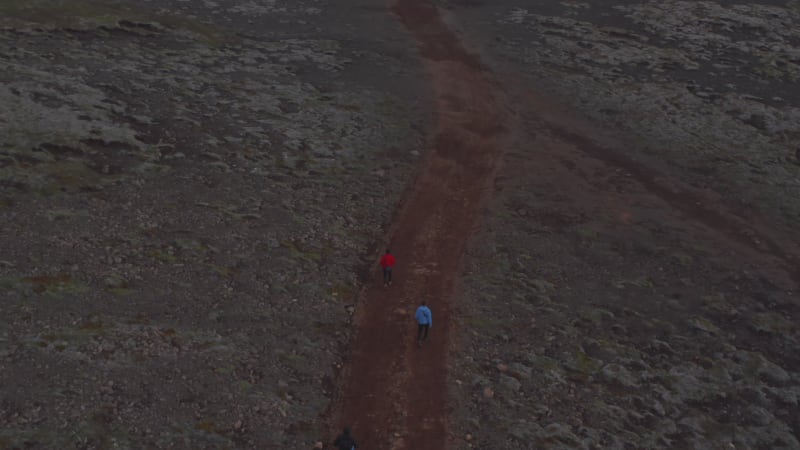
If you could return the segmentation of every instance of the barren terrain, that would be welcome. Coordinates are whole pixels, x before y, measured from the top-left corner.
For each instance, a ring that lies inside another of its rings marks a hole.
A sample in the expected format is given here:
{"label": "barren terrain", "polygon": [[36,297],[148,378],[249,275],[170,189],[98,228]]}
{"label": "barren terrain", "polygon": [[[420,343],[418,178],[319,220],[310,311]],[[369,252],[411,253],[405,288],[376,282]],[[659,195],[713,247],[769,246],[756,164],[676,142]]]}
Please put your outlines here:
{"label": "barren terrain", "polygon": [[453,399],[460,399],[454,448],[800,448],[798,329],[798,283],[800,268],[797,232],[800,191],[797,68],[797,2],[538,2],[536,6],[505,2],[454,2],[444,5],[449,22],[494,71],[517,112],[516,142],[508,148],[482,233],[473,240],[458,317],[461,334],[450,375]]}
{"label": "barren terrain", "polygon": [[[8,1],[0,3],[0,313],[0,448],[308,448],[350,423],[363,448],[463,449],[614,448],[800,448],[800,372],[798,318],[800,187],[800,114],[798,2],[560,1],[402,0],[398,2],[165,1]],[[431,303],[435,323],[428,346],[415,348],[413,312],[421,298]],[[399,258],[394,286],[381,287],[374,262],[387,244]]]}
{"label": "barren terrain", "polygon": [[45,1],[0,2],[0,246],[0,284],[2,292],[0,335],[0,448],[304,448],[327,432],[319,417],[327,407],[346,348],[360,275],[372,263],[373,251],[423,149],[426,89],[413,48],[387,10],[354,1],[344,8],[320,2],[111,2]]}

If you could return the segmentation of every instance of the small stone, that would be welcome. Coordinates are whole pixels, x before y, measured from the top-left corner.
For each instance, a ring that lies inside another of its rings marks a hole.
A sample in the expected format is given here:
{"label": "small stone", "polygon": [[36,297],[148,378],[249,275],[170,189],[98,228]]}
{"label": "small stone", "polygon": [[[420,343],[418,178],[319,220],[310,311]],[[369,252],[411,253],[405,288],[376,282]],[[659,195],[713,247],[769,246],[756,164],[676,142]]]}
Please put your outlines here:
{"label": "small stone", "polygon": [[759,355],[760,357],[760,367],[756,370],[761,379],[769,383],[779,385],[790,381],[791,377],[783,368]]}
{"label": "small stone", "polygon": [[675,353],[671,346],[666,342],[656,339],[650,340],[650,349],[655,352],[668,355],[671,355]]}
{"label": "small stone", "polygon": [[543,405],[537,405],[534,409],[534,415],[538,418],[536,419],[540,419],[544,417],[549,417],[552,413],[552,411],[547,406]]}
{"label": "small stone", "polygon": [[504,364],[500,363],[495,367],[502,373],[504,373],[508,371],[508,366]]}
{"label": "small stone", "polygon": [[509,374],[517,379],[532,379],[532,368],[518,363],[513,363],[509,368]]}
{"label": "small stone", "polygon": [[759,426],[766,426],[776,419],[770,412],[763,408],[759,407],[754,407],[749,410],[748,415],[753,422],[754,423]]}
{"label": "small stone", "polygon": [[611,363],[604,366],[599,373],[599,378],[608,383],[616,384],[624,388],[634,388],[638,387],[635,377],[624,367],[618,364]]}
{"label": "small stone", "polygon": [[234,429],[238,430],[241,429],[243,424],[242,420],[237,420],[234,424]]}
{"label": "small stone", "polygon": [[543,279],[535,279],[530,282],[538,292],[543,294],[550,290],[554,288],[553,284]]}
{"label": "small stone", "polygon": [[560,423],[552,423],[543,429],[546,437],[559,441],[566,447],[577,446],[581,441],[571,430],[568,425]]}
{"label": "small stone", "polygon": [[521,383],[515,378],[505,375],[501,375],[500,380],[500,386],[506,390],[512,392],[517,392],[521,387]]}
{"label": "small stone", "polygon": [[472,434],[468,433],[465,436],[465,440],[467,441],[471,441],[473,438]]}
{"label": "small stone", "polygon": [[708,320],[702,317],[696,316],[687,321],[692,328],[708,333],[712,335],[718,335],[721,330]]}
{"label": "small stone", "polygon": [[492,388],[488,387],[487,387],[483,390],[483,394],[484,398],[490,399],[494,397],[494,391]]}

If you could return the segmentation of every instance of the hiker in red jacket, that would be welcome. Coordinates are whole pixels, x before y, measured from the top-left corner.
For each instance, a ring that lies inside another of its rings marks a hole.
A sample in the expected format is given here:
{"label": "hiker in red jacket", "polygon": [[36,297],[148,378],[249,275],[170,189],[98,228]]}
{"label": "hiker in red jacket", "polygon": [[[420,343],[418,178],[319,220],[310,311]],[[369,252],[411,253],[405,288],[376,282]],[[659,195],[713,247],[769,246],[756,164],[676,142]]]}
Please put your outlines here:
{"label": "hiker in red jacket", "polygon": [[381,257],[380,264],[383,269],[383,274],[384,286],[389,286],[392,282],[392,270],[396,262],[395,257],[391,253],[389,249],[387,249],[385,254]]}

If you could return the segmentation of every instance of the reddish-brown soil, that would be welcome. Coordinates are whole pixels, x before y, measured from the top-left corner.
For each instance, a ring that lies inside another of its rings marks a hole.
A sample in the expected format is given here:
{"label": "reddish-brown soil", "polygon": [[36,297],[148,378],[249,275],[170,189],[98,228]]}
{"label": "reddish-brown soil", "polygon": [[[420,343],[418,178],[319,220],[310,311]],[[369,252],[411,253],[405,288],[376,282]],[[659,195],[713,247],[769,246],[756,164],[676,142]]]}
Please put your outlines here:
{"label": "reddish-brown soil", "polygon": [[[357,329],[333,414],[336,425],[350,425],[363,449],[442,449],[447,447],[447,372],[448,342],[460,266],[468,240],[474,232],[486,197],[493,189],[497,166],[508,139],[515,135],[544,135],[569,144],[542,147],[541,158],[555,161],[565,157],[575,165],[587,157],[628,173],[650,198],[656,199],[669,214],[699,226],[698,234],[714,234],[728,245],[738,246],[750,258],[797,278],[797,249],[786,236],[775,232],[758,218],[737,215],[707,193],[693,191],[662,174],[598,143],[591,131],[571,119],[540,111],[551,111],[549,103],[528,91],[525,110],[537,112],[531,117],[525,113],[513,114],[503,98],[505,91],[520,95],[519,89],[501,89],[495,77],[474,55],[465,49],[441,19],[435,7],[425,0],[399,0],[394,11],[416,40],[427,63],[435,94],[432,149],[416,180],[397,213],[386,242],[398,259],[394,285],[385,289],[378,271],[362,293],[355,320]],[[421,299],[430,304],[435,322],[428,342],[423,348],[416,348],[414,312]],[[603,200],[573,191],[578,184],[566,179],[554,180],[553,172],[543,163],[540,174],[518,174],[552,181],[571,196],[591,203]],[[630,205],[617,204],[621,218],[624,222]],[[572,176],[582,178],[578,170]]]}
{"label": "reddish-brown soil", "polygon": [[[443,23],[434,7],[426,1],[400,0],[395,7],[395,12],[419,43],[421,53],[428,63],[435,93],[435,123],[433,127],[433,147],[418,177],[397,213],[387,242],[398,260],[393,286],[384,288],[379,272],[362,294],[356,321],[358,327],[338,403],[338,423],[349,423],[363,448],[391,448],[440,449],[446,446],[446,376],[449,318],[456,280],[465,246],[475,227],[486,193],[491,189],[504,131],[504,117],[493,84],[476,58],[465,51]],[[415,308],[425,299],[432,310],[434,322],[428,342],[420,349],[416,344]]]}

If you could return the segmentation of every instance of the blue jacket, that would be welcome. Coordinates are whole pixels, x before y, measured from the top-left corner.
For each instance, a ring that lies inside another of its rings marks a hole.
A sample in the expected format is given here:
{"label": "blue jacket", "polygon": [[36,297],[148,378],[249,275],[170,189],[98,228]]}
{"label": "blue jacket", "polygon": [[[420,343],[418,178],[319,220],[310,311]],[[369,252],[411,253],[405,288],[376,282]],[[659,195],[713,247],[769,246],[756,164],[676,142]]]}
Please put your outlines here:
{"label": "blue jacket", "polygon": [[417,321],[421,326],[426,324],[432,327],[432,314],[430,309],[426,306],[419,306],[416,312],[415,316]]}

